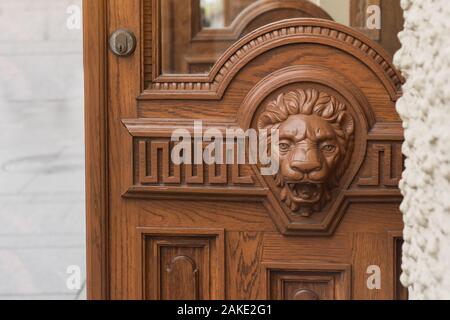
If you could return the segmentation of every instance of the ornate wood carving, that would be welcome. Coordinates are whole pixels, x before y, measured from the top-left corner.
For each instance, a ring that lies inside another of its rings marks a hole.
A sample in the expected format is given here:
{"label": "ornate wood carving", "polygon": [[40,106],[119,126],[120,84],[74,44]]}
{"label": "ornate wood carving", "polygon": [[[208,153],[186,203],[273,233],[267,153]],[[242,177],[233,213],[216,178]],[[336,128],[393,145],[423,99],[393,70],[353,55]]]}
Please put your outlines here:
{"label": "ornate wood carving", "polygon": [[[241,127],[261,127],[262,123],[272,124],[271,118],[285,120],[303,106],[310,119],[314,119],[314,126],[319,124],[334,127],[329,131],[335,138],[337,129],[341,136],[336,141],[336,146],[340,145],[341,151],[334,156],[339,155],[339,159],[331,157],[329,164],[332,170],[319,170],[323,176],[322,183],[327,183],[327,190],[324,184],[316,186],[309,184],[302,190],[303,185],[299,186],[302,192],[308,197],[307,193],[313,194],[314,202],[309,205],[301,206],[299,200],[293,207],[291,202],[286,202],[289,190],[280,188],[284,179],[275,179],[267,176],[263,177],[270,191],[264,203],[280,231],[285,234],[307,234],[316,233],[331,234],[349,204],[362,196],[348,193],[352,180],[357,173],[364,159],[368,133],[376,125],[376,120],[368,102],[359,89],[347,78],[326,68],[305,65],[284,68],[269,75],[254,86],[242,103],[239,120]],[[283,171],[283,158],[280,157],[281,166],[280,173],[285,176],[289,175],[289,166]],[[329,113],[324,117],[317,117],[317,113],[325,115],[325,111]],[[323,162],[326,157],[322,154],[315,154],[320,156]],[[288,94],[293,95],[290,99],[283,98]],[[296,128],[299,124],[298,119],[293,124]],[[319,121],[329,116],[329,121]],[[304,124],[305,115],[300,115]],[[266,117],[268,109],[271,116]],[[301,176],[297,172],[291,175]],[[316,107],[316,114],[311,110]]]}
{"label": "ornate wood carving", "polygon": [[351,286],[351,269],[349,265],[326,264],[317,263],[313,264],[291,264],[287,263],[275,264],[268,263],[264,265],[264,270],[267,286],[267,298],[275,300],[343,300],[351,298],[350,288]]}
{"label": "ornate wood carving", "polygon": [[316,211],[320,211],[331,198],[331,190],[339,185],[339,180],[349,163],[353,149],[354,137],[354,119],[344,103],[328,93],[309,88],[283,92],[264,106],[264,111],[258,118],[258,129],[273,130],[278,130],[279,136],[278,155],[281,167],[275,177],[276,184],[279,189],[279,198],[293,211],[307,217]]}
{"label": "ornate wood carving", "polygon": [[[169,121],[166,127],[160,126],[154,131],[147,131],[142,135],[139,131],[140,125],[132,122],[126,122],[129,131],[134,137],[133,164],[133,184],[124,195],[128,197],[152,197],[156,198],[175,197],[179,199],[195,199],[199,198],[237,200],[244,198],[250,201],[261,201],[260,198],[266,196],[267,190],[262,183],[260,178],[254,171],[258,169],[246,164],[240,164],[236,162],[229,164],[208,164],[202,163],[196,165],[193,161],[190,165],[185,163],[178,165],[173,163],[171,156],[172,150],[176,143],[169,141],[172,127]],[[199,147],[202,154],[206,145],[202,144]],[[226,151],[226,143],[224,139],[224,156]],[[237,157],[237,148],[233,153]],[[157,138],[149,138],[153,136]]]}
{"label": "ornate wood carving", "polygon": [[[281,160],[281,170],[275,178],[261,175],[261,167],[255,164],[237,165],[173,164],[169,156],[174,144],[169,139],[174,128],[193,132],[193,119],[134,119],[122,121],[133,138],[133,181],[124,195],[128,197],[142,197],[164,199],[217,199],[233,201],[258,201],[263,203],[279,230],[284,234],[332,234],[351,202],[372,201],[399,201],[400,194],[396,185],[399,171],[397,151],[388,147],[374,151],[374,143],[382,144],[402,141],[401,123],[378,121],[375,111],[360,83],[354,83],[347,70],[336,70],[331,66],[302,64],[298,62],[291,66],[275,69],[268,68],[257,83],[239,94],[243,97],[234,119],[222,120],[204,120],[203,127],[217,129],[223,133],[230,128],[246,130],[274,127],[289,131],[293,127],[303,126],[305,133],[314,129],[329,133],[329,140],[321,140],[320,151],[317,142],[319,134],[311,134],[305,139],[294,142],[299,145],[314,141],[315,145],[287,150]],[[163,99],[209,99],[221,97],[238,72],[245,72],[252,60],[272,49],[298,43],[316,47],[326,46],[338,57],[344,57],[363,63],[368,77],[393,100],[400,94],[401,76],[392,66],[382,50],[360,34],[332,22],[310,19],[292,19],[264,27],[240,40],[225,53],[208,76],[197,77],[195,85],[182,83],[190,77],[177,75],[171,82],[154,89],[155,97]],[[364,178],[371,177],[366,167],[377,169],[377,161],[385,166],[380,180],[384,187],[368,185]],[[288,158],[298,152],[296,169]],[[314,169],[308,168],[313,161],[319,163]],[[214,105],[213,101],[204,101],[205,105]],[[156,100],[139,102],[155,104]],[[383,159],[394,159],[391,165]],[[356,183],[361,178],[362,184]]]}
{"label": "ornate wood carving", "polygon": [[[255,185],[252,175],[248,174],[242,175],[243,171],[250,168],[243,168],[243,165],[237,163],[233,164],[219,164],[215,165],[199,164],[186,164],[178,165],[174,164],[170,158],[172,149],[175,144],[167,140],[159,140],[146,139],[144,140],[138,140],[137,144],[139,163],[137,174],[138,179],[137,183],[143,185],[167,185],[171,184],[192,185],[226,185],[230,186],[245,185]],[[203,155],[204,148],[200,149]]]}
{"label": "ornate wood carving", "polygon": [[[323,20],[304,18],[300,19],[292,19],[260,28],[238,41],[225,52],[215,64],[208,75],[190,75],[156,76],[148,89],[138,99],[220,99],[233,78],[243,66],[259,55],[269,50],[286,44],[301,43],[314,43],[339,48],[353,55],[374,71],[387,89],[394,101],[401,95],[401,85],[404,79],[393,66],[391,60],[382,48],[376,45],[363,35],[347,27]],[[159,63],[157,59],[154,63]]]}
{"label": "ornate wood carving", "polygon": [[[249,200],[262,201],[280,231],[285,234],[331,234],[351,202],[372,201],[399,201],[401,197],[394,179],[401,158],[395,152],[393,170],[387,164],[382,182],[392,187],[388,189],[375,186],[359,186],[352,183],[365,162],[374,161],[372,151],[366,152],[372,148],[374,142],[393,141],[400,143],[402,136],[400,123],[377,123],[369,102],[361,91],[346,76],[321,67],[304,65],[287,67],[270,74],[255,85],[243,100],[236,122],[222,122],[208,121],[204,126],[218,128],[223,132],[228,128],[260,128],[274,125],[282,129],[281,123],[275,123],[272,119],[294,119],[292,125],[296,127],[301,124],[325,131],[330,127],[336,149],[331,150],[327,170],[316,170],[321,176],[316,185],[303,183],[283,182],[292,170],[282,158],[280,175],[275,179],[270,176],[262,176],[258,165],[228,165],[227,171],[198,164],[194,174],[190,165],[180,169],[168,160],[170,145],[168,141],[173,128],[181,128],[192,131],[193,121],[164,119],[155,123],[153,119],[129,120],[123,122],[135,140],[134,182],[125,195],[131,197],[173,198],[180,199],[198,199]],[[294,191],[305,195],[303,200],[301,196],[290,197]],[[303,107],[306,114],[291,114]],[[319,155],[323,166],[326,157],[321,151]],[[303,172],[291,174],[300,177]],[[166,139],[166,144],[161,144],[162,139]]]}
{"label": "ornate wood carving", "polygon": [[400,142],[394,143],[389,143],[375,142],[369,144],[368,163],[367,167],[370,168],[369,175],[366,177],[360,177],[357,183],[360,186],[369,186],[373,187],[377,186],[384,187],[397,187],[400,180],[403,169],[403,159]]}
{"label": "ornate wood carving", "polygon": [[210,229],[138,228],[139,243],[142,247],[141,261],[143,273],[143,284],[142,299],[187,300],[224,299],[224,275],[223,271],[224,265],[224,234],[222,229]]}

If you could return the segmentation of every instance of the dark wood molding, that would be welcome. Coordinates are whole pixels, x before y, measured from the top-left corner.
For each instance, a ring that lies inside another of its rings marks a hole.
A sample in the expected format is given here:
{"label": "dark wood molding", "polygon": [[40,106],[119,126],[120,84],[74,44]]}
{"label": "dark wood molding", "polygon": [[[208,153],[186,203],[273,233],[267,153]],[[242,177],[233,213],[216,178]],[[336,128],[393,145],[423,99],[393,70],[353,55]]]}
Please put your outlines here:
{"label": "dark wood molding", "polygon": [[106,12],[107,0],[83,0],[84,55],[85,107],[86,177],[86,208],[87,240],[87,298],[96,300],[109,298],[108,281],[108,188],[107,161],[107,58],[107,49]]}

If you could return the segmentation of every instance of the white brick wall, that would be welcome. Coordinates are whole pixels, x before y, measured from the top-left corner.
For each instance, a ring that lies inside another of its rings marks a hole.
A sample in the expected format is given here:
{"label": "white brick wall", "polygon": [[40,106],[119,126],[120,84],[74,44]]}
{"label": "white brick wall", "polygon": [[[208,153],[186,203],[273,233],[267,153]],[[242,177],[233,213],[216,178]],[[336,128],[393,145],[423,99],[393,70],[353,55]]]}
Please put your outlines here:
{"label": "white brick wall", "polygon": [[397,109],[404,122],[405,136],[404,152],[407,157],[401,188],[405,197],[401,206],[405,222],[403,256],[403,274],[401,278],[404,285],[409,286],[411,299],[450,299],[450,82],[450,6],[448,0],[402,0],[401,4],[405,12],[405,30],[399,35],[403,47],[396,55],[395,62],[405,75],[407,79],[404,89],[404,95],[397,104]]}

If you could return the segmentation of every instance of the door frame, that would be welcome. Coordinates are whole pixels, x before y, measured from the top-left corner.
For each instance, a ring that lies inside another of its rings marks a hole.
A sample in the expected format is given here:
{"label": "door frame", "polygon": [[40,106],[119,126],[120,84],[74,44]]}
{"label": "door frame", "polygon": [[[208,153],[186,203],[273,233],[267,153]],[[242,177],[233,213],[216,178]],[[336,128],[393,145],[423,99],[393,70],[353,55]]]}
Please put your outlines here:
{"label": "door frame", "polygon": [[108,128],[107,121],[108,98],[107,85],[107,52],[108,48],[107,19],[107,0],[83,0],[83,34],[84,56],[85,135],[86,187],[86,242],[87,252],[86,256],[87,298],[91,300],[102,300],[109,299],[108,270],[108,246],[109,242],[108,231],[109,212],[108,205],[108,166],[107,157],[108,145],[107,132]]}

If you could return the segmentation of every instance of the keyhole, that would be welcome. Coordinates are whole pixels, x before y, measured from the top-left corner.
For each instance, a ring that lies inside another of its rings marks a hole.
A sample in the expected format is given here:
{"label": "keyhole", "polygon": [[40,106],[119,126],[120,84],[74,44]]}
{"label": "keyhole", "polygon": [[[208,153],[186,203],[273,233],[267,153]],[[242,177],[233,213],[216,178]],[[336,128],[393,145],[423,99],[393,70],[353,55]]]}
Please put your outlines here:
{"label": "keyhole", "polygon": [[117,46],[117,48],[118,52],[122,54],[126,52],[127,48],[127,38],[125,34],[121,34],[119,35],[118,35],[116,40]]}

